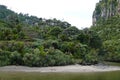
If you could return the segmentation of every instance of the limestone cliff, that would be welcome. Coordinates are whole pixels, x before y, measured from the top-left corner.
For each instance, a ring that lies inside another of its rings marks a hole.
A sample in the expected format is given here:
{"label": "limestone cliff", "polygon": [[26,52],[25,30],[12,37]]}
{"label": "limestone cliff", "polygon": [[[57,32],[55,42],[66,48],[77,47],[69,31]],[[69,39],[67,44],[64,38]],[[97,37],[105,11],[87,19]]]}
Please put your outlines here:
{"label": "limestone cliff", "polygon": [[96,4],[96,7],[94,12],[93,13],[93,19],[92,17],[93,21],[93,25],[95,26],[97,22],[103,20],[101,21],[108,19],[110,17],[115,16],[113,15],[118,15],[120,12],[120,0],[99,0],[99,3]]}

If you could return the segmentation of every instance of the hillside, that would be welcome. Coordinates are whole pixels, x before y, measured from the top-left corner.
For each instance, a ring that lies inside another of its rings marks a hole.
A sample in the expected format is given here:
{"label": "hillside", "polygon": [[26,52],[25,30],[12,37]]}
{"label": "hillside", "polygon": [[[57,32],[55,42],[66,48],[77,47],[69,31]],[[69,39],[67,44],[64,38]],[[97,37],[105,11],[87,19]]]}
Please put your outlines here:
{"label": "hillside", "polygon": [[93,25],[95,25],[100,22],[108,19],[109,18],[113,17],[111,16],[119,15],[120,13],[120,0],[99,0],[99,3],[96,4],[96,7],[93,13]]}
{"label": "hillside", "polygon": [[[120,0],[101,0],[99,1],[101,2],[97,3],[96,8],[93,14],[93,20],[94,18],[93,22],[94,22],[92,28],[91,26],[91,30],[92,30],[96,31],[99,35],[103,42],[103,51],[102,55],[106,56],[105,57],[105,60],[110,61],[120,62],[120,11],[119,13],[120,5]],[[94,21],[95,19],[97,21]]]}
{"label": "hillside", "polygon": [[98,63],[99,59],[98,54],[102,45],[102,42],[100,38],[95,31],[87,29],[81,30],[80,30],[74,26],[71,26],[71,24],[65,21],[61,21],[54,18],[55,19],[47,19],[39,18],[35,16],[30,16],[27,14],[23,14],[21,13],[19,14],[12,11],[5,6],[4,5],[0,5],[0,66],[11,65],[16,65],[35,66],[39,67],[42,66],[55,66],[73,64],[77,64],[75,63],[82,64],[94,64]]}

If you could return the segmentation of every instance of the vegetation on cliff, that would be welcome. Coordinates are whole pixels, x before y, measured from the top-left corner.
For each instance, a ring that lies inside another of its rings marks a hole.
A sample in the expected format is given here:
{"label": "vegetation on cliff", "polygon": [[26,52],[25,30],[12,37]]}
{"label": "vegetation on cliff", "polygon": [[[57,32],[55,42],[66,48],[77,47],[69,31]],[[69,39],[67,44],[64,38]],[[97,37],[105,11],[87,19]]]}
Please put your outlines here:
{"label": "vegetation on cliff", "polygon": [[[98,3],[100,7],[101,6],[104,4],[108,4],[108,3],[112,4],[107,6],[102,6],[104,7],[99,9],[101,10],[99,11],[103,11],[103,8],[105,8],[107,12],[108,11],[109,11],[108,7],[110,8],[111,6],[112,5],[114,5],[113,8],[114,8],[112,12],[110,12],[104,16],[99,16],[99,18],[97,20],[96,25],[92,26],[91,29],[91,30],[96,31],[102,40],[103,42],[102,50],[103,50],[101,54],[103,56],[101,57],[105,59],[103,60],[111,61],[120,62],[120,17],[119,12],[120,14],[119,9],[119,7],[120,3],[119,3],[120,1],[118,0],[103,0]],[[98,10],[97,7],[98,9],[98,5],[97,4],[95,11],[94,11],[95,13],[97,9]],[[102,15],[102,13],[98,13],[101,15]],[[114,15],[109,15],[110,13]],[[108,17],[108,18],[105,17],[109,16]],[[105,1],[107,2],[104,2]],[[103,18],[105,19],[102,19]]]}

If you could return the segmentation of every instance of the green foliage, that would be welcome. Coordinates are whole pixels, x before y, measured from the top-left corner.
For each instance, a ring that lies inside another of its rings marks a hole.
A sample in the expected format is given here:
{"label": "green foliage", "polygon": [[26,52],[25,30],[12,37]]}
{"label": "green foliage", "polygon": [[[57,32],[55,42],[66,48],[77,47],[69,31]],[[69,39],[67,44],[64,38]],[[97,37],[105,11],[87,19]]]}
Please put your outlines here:
{"label": "green foliage", "polygon": [[70,27],[66,28],[63,32],[63,34],[68,36],[69,37],[75,35],[76,35],[80,32],[79,31],[76,27]]}
{"label": "green foliage", "polygon": [[15,51],[11,53],[10,56],[10,64],[15,65],[22,65],[22,63],[23,63],[21,54],[16,51]]}
{"label": "green foliage", "polygon": [[100,0],[99,3],[96,4],[95,10],[93,14],[93,17],[95,21],[95,24],[98,25],[101,23],[103,24],[104,22],[105,21],[109,18],[115,15],[119,14],[119,0]]}
{"label": "green foliage", "polygon": [[99,50],[101,47],[102,42],[96,31],[90,30],[89,29],[79,30],[79,29],[65,21],[61,21],[54,18],[55,19],[48,19],[38,18],[35,16],[30,16],[27,14],[21,14],[23,13],[18,14],[6,8],[8,7],[1,5],[0,6],[0,66],[9,65],[21,65],[41,67],[42,66],[54,66],[67,65],[76,63],[76,60],[80,60],[78,62],[82,64],[88,64],[86,63],[92,64],[96,63],[98,59],[98,57],[96,56],[99,51]]}
{"label": "green foliage", "polygon": [[8,51],[4,51],[0,49],[0,66],[5,66],[10,64],[10,58],[9,60],[10,52]]}
{"label": "green foliage", "polygon": [[77,45],[76,43],[74,50],[75,48],[75,53],[73,54],[76,59],[79,59],[84,60],[85,59],[85,55],[87,55],[89,50],[87,45],[85,45],[78,43]]}
{"label": "green foliage", "polygon": [[64,42],[63,44],[62,42],[61,49],[63,52],[74,53],[74,44],[75,46],[74,42]]}
{"label": "green foliage", "polygon": [[40,54],[44,56],[48,54],[44,51],[44,47],[42,46],[39,47],[40,53]]}
{"label": "green foliage", "polygon": [[0,44],[0,48],[6,51],[8,51],[12,52],[17,51],[21,53],[25,52],[24,51],[24,46],[25,46],[24,42],[20,41],[1,41]]}
{"label": "green foliage", "polygon": [[107,53],[105,55],[105,60],[111,61],[120,62],[120,40],[108,40],[103,43],[103,48]]}
{"label": "green foliage", "polygon": [[[56,50],[52,49],[54,50],[49,50],[48,53],[48,55],[43,56],[39,54],[35,53],[34,54],[32,53],[26,53],[23,58],[24,64],[27,66],[39,66],[37,67],[42,66],[56,66],[63,65],[72,64],[73,62],[73,60],[71,56],[67,55],[66,55],[62,52],[60,50]],[[39,52],[37,48],[36,50],[38,52]]]}
{"label": "green foliage", "polygon": [[[120,17],[119,12],[120,14],[119,9],[119,1],[117,0],[101,0],[97,5],[95,11],[98,11],[99,12],[99,16],[96,14],[95,13],[97,12],[94,12],[94,17],[97,17],[96,24],[96,26],[92,26],[91,29],[91,30],[96,31],[102,40],[103,41],[103,45],[101,49],[101,53],[99,53],[104,60],[118,62],[120,62],[120,40],[119,42],[120,38]],[[99,10],[101,11],[103,11],[101,12],[100,13]],[[102,10],[105,10],[105,13],[104,11]],[[104,12],[104,15],[103,14],[103,13],[101,13]]]}
{"label": "green foliage", "polygon": [[44,45],[45,48],[55,47],[53,48],[58,49],[60,46],[58,40],[54,40],[48,39],[50,40],[45,41],[43,45]]}
{"label": "green foliage", "polygon": [[23,58],[24,64],[27,66],[34,66],[34,62],[36,58],[37,60],[37,56],[31,53],[26,53]]}
{"label": "green foliage", "polygon": [[61,40],[66,41],[74,40],[79,33],[79,30],[75,27],[69,27],[65,29],[64,29],[61,36],[60,35]]}
{"label": "green foliage", "polygon": [[63,30],[59,27],[53,27],[49,32],[50,35],[58,37],[58,36],[62,31]]}
{"label": "green foliage", "polygon": [[91,51],[86,55],[85,56],[85,60],[81,63],[84,64],[88,64],[86,65],[90,64],[94,64],[98,63],[98,59],[97,56],[98,58],[98,53],[95,49],[91,49]]}
{"label": "green foliage", "polygon": [[102,41],[98,34],[94,31],[93,30],[85,29],[84,30],[80,32],[81,33],[77,36],[77,40],[81,42],[82,44],[86,44],[92,48],[96,48],[96,49],[101,47],[102,45]]}
{"label": "green foliage", "polygon": [[[52,66],[56,66],[54,65],[58,66],[63,65],[72,64],[73,63],[73,59],[71,55],[67,55],[65,54],[61,51],[56,49],[50,49],[48,52],[48,57],[47,55],[48,63]],[[49,57],[50,57],[50,58],[49,59]]]}

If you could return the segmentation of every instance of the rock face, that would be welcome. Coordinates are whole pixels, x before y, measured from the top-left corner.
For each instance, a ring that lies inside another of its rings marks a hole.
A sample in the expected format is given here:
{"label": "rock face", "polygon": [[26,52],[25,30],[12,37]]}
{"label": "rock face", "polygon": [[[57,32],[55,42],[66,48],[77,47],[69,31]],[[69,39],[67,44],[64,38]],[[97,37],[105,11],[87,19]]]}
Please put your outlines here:
{"label": "rock face", "polygon": [[93,13],[93,19],[92,17],[93,21],[93,25],[95,26],[97,22],[101,20],[102,21],[108,19],[108,18],[113,16],[116,15],[120,14],[120,0],[99,0],[99,3],[96,4],[96,7]]}

